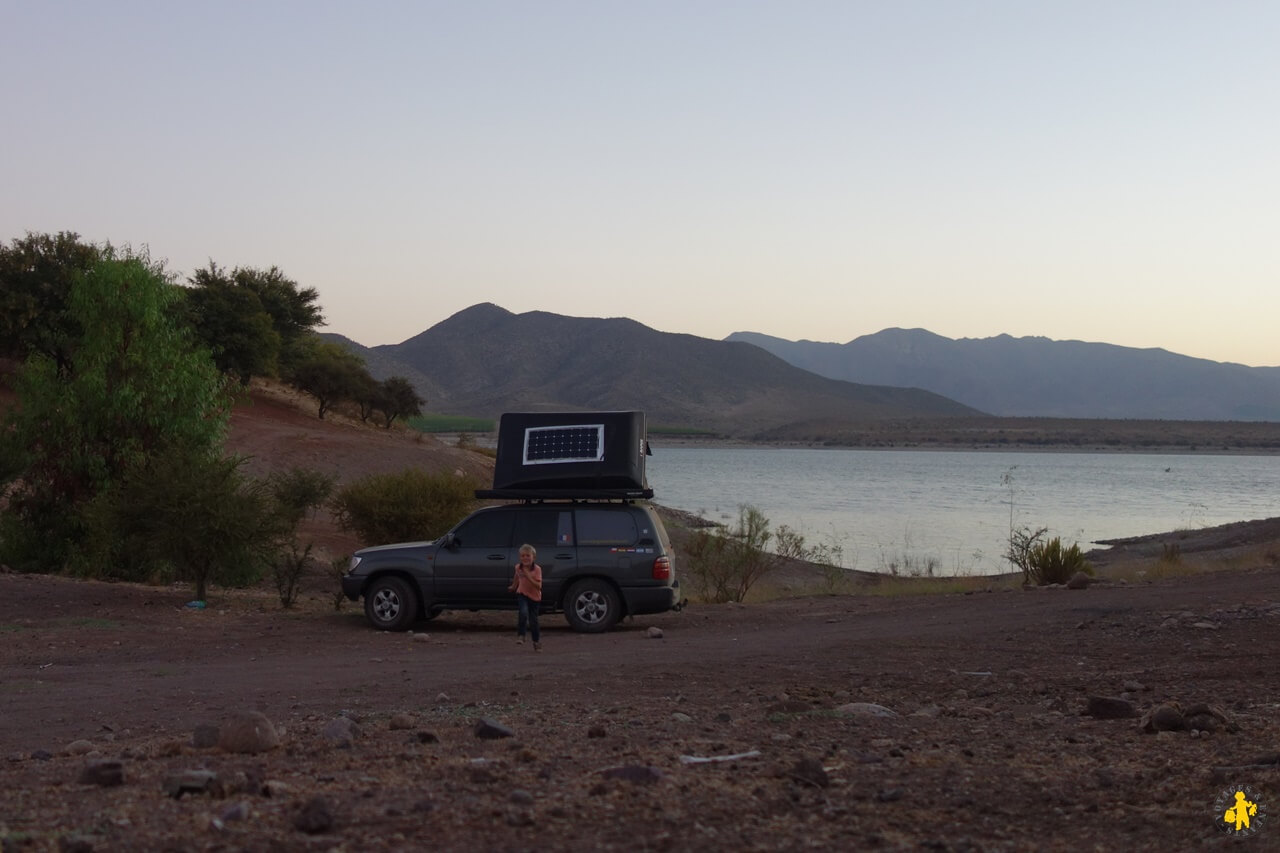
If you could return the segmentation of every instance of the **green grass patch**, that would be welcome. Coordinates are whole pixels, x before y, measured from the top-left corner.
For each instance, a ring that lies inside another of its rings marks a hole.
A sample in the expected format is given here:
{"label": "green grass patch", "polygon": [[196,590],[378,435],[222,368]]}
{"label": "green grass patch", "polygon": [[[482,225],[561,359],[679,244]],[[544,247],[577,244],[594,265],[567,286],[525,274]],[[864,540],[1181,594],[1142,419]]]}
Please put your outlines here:
{"label": "green grass patch", "polygon": [[23,626],[10,623],[0,623],[0,633],[15,633],[24,630],[26,626]]}
{"label": "green grass patch", "polygon": [[409,428],[426,433],[477,432],[492,432],[495,428],[495,420],[469,416],[434,414],[409,417],[406,422]]}

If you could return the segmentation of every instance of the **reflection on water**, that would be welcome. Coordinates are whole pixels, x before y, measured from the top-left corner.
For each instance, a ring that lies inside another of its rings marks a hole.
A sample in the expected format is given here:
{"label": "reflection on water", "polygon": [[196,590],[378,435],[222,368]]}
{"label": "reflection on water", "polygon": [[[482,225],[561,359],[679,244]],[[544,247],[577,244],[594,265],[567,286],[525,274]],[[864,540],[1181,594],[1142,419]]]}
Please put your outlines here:
{"label": "reflection on water", "polygon": [[726,523],[736,518],[739,504],[755,505],[776,525],[785,524],[803,533],[808,541],[841,547],[847,569],[941,574],[996,573],[1010,570],[1003,556],[1011,526],[1046,527],[1067,544],[1077,542],[1087,550],[1096,541],[1280,515],[1280,456],[876,450],[665,448],[652,439],[654,454],[646,463],[656,502]]}

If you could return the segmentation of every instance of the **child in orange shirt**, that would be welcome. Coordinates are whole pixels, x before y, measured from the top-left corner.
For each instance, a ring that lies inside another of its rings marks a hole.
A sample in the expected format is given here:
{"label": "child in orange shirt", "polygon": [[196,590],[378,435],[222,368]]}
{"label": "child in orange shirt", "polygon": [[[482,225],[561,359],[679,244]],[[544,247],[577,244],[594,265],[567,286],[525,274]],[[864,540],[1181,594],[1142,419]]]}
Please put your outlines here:
{"label": "child in orange shirt", "polygon": [[517,594],[518,612],[518,643],[523,644],[527,624],[530,631],[534,650],[541,651],[540,632],[538,618],[538,612],[542,595],[542,568],[534,562],[536,555],[536,549],[527,543],[519,548],[519,561],[515,566],[515,574],[509,589]]}

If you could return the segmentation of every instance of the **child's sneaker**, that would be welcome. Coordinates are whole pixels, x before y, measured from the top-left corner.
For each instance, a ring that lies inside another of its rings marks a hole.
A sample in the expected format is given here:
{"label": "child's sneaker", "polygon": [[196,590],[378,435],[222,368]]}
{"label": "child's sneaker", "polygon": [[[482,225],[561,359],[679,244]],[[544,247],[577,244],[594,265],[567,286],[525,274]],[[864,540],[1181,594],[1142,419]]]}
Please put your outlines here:
{"label": "child's sneaker", "polygon": [[534,651],[541,651],[542,645],[540,641],[535,641],[533,644]]}
{"label": "child's sneaker", "polygon": [[517,644],[519,645],[523,645],[525,641],[523,636],[519,636],[517,640]]}

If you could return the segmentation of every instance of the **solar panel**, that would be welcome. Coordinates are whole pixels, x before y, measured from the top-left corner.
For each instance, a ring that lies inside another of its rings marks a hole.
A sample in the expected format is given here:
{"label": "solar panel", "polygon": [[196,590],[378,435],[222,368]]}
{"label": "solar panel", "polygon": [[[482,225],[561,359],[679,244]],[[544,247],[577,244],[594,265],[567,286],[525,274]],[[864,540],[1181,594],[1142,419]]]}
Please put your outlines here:
{"label": "solar panel", "polygon": [[604,424],[576,424],[525,428],[523,463],[529,465],[599,461],[604,458]]}

